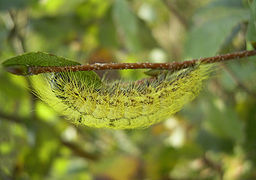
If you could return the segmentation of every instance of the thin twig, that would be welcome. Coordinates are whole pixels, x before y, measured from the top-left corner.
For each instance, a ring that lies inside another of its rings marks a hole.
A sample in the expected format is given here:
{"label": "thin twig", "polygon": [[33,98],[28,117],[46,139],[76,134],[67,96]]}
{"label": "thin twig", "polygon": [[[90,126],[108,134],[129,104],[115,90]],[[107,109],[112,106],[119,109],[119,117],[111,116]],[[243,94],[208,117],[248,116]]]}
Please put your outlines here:
{"label": "thin twig", "polygon": [[6,120],[7,120],[14,123],[23,123],[27,120],[26,119],[11,115],[9,115],[0,111],[0,118]]}
{"label": "thin twig", "polygon": [[169,2],[168,0],[162,0],[162,1],[167,7],[172,14],[176,16],[180,23],[181,23],[187,30],[189,26],[186,19],[182,16],[184,15],[181,15],[179,11],[170,3]]}
{"label": "thin twig", "polygon": [[223,67],[230,76],[232,79],[237,85],[239,87],[252,96],[256,98],[256,93],[253,92],[249,89],[247,87],[244,83],[240,81],[240,79],[234,74],[236,73],[234,73],[224,64],[222,64]]}
{"label": "thin twig", "polygon": [[[50,126],[42,120],[38,118],[36,123],[42,123],[48,127],[47,129],[49,130],[50,129],[52,130],[53,134],[55,134],[58,138],[63,146],[67,147],[69,149],[76,155],[92,161],[95,161],[99,159],[99,155],[97,154],[93,154],[82,149],[78,146],[72,142],[69,142],[65,141],[60,137],[58,137],[59,135],[59,133],[54,128]],[[10,122],[17,123],[21,124],[26,126],[27,124],[28,119],[16,116],[6,114],[6,113],[0,111],[0,119],[2,120],[6,120]]]}
{"label": "thin twig", "polygon": [[223,179],[224,172],[223,171],[221,164],[218,164],[212,161],[212,160],[208,158],[206,154],[204,154],[204,157],[203,155],[202,160],[204,164],[212,169],[218,173],[221,180]]}
{"label": "thin twig", "polygon": [[7,12],[8,13],[13,25],[12,29],[10,30],[9,37],[12,41],[12,45],[16,54],[18,54],[26,52],[25,39],[22,34],[21,31],[21,27],[19,25],[17,17],[18,17],[17,11],[11,10]]}
{"label": "thin twig", "polygon": [[179,62],[165,63],[99,63],[82,65],[68,66],[46,66],[42,67],[38,66],[34,67],[28,67],[28,72],[30,75],[34,75],[42,73],[56,72],[77,71],[81,71],[102,70],[110,70],[117,69],[121,70],[126,69],[154,69],[165,70],[176,71],[190,67],[192,67],[199,63],[206,64],[208,64],[220,62],[226,62],[224,61],[239,59],[247,57],[256,55],[256,50],[252,50],[250,51],[244,51],[221,55],[210,57],[190,60],[188,61]]}
{"label": "thin twig", "polygon": [[[11,33],[11,38],[15,39],[17,41],[12,41],[12,43],[11,43],[14,48],[16,54],[20,54],[20,52],[25,53],[27,50],[25,40],[25,38],[21,32],[22,31],[20,25],[19,27],[18,18],[17,20],[18,16],[17,11],[9,11],[9,15],[11,18],[13,25],[14,25],[12,29],[10,35]],[[31,115],[32,119],[36,119],[37,117],[35,109],[36,104],[36,100],[37,98],[30,90],[31,107]],[[28,86],[29,89],[33,89],[31,81],[29,78],[26,78],[26,79]],[[14,44],[16,43],[20,44],[17,46]]]}
{"label": "thin twig", "polygon": [[80,157],[93,161],[97,161],[99,158],[100,157],[96,154],[93,154],[85,151],[76,144],[72,142],[65,141],[62,139],[60,139],[60,140],[62,144],[63,145],[68,148],[71,149],[74,154]]}

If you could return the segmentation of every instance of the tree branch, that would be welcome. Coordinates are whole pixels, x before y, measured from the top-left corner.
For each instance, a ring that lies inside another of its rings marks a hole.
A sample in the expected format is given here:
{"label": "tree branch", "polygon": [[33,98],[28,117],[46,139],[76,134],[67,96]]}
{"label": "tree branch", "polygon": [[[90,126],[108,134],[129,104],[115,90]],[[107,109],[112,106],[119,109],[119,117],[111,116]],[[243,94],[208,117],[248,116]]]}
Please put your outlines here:
{"label": "tree branch", "polygon": [[28,67],[28,71],[30,75],[34,75],[42,73],[57,72],[74,71],[72,72],[79,71],[104,70],[110,70],[117,69],[121,70],[126,69],[154,69],[165,70],[176,71],[190,67],[192,67],[200,63],[203,64],[208,64],[228,61],[229,60],[234,60],[256,55],[256,50],[253,50],[249,51],[243,51],[227,54],[204,58],[190,60],[188,61],[179,62],[165,63],[99,63],[82,65],[68,66],[46,66],[42,67],[38,66],[34,67]]}

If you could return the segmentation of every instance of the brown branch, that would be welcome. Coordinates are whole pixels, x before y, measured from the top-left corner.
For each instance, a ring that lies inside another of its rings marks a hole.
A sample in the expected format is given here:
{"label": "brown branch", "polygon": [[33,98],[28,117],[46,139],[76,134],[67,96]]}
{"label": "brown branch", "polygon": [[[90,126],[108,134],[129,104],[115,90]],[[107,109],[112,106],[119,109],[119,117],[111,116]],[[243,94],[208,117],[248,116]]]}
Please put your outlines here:
{"label": "brown branch", "polygon": [[62,139],[60,139],[60,140],[62,144],[63,145],[71,150],[72,150],[73,153],[78,156],[92,161],[97,161],[99,158],[100,157],[96,154],[94,154],[87,152],[81,148],[76,144],[71,142],[65,141]]}
{"label": "brown branch", "polygon": [[162,63],[99,63],[82,65],[68,66],[52,66],[38,67],[40,66],[34,67],[28,67],[28,72],[30,75],[34,75],[42,73],[57,72],[74,71],[72,72],[79,71],[103,70],[110,70],[117,69],[121,70],[126,69],[154,69],[165,70],[176,71],[190,67],[192,67],[199,63],[208,64],[220,62],[226,62],[224,61],[239,59],[247,57],[256,55],[256,50],[252,50],[250,51],[243,51],[227,54],[204,58],[196,59],[191,60],[182,62]]}
{"label": "brown branch", "polygon": [[206,154],[204,154],[204,157],[203,155],[202,160],[204,164],[218,173],[221,180],[223,179],[224,172],[222,168],[221,164],[217,164],[217,163],[212,161],[212,160],[208,158]]}
{"label": "brown branch", "polygon": [[23,123],[27,120],[26,119],[11,115],[9,115],[0,111],[0,118],[6,120],[7,120],[14,123]]}

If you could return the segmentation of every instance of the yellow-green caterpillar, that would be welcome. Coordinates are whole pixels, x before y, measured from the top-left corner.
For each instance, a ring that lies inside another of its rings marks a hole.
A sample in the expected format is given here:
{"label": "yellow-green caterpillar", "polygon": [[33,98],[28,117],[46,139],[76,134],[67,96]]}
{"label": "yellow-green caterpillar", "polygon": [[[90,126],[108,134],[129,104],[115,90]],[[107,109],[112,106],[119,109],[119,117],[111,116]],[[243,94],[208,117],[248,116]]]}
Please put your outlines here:
{"label": "yellow-green caterpillar", "polygon": [[144,79],[140,81],[130,82],[110,82],[104,81],[99,85],[93,83],[83,83],[87,80],[77,72],[47,73],[31,77],[34,85],[36,94],[45,102],[51,106],[57,111],[72,120],[77,124],[100,128],[129,129],[147,127],[166,119],[178,111],[187,103],[195,98],[199,93],[201,89],[203,81],[208,78],[212,65],[205,65],[198,63],[197,65],[175,72],[164,71],[154,78]]}

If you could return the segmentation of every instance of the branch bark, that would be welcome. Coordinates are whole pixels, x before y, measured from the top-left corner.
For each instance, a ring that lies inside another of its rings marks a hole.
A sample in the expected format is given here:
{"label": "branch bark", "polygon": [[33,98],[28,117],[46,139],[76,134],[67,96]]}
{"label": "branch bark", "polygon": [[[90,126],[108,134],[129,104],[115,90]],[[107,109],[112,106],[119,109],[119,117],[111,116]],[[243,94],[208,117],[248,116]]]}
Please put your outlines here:
{"label": "branch bark", "polygon": [[110,70],[117,69],[121,70],[128,69],[154,69],[165,70],[176,71],[190,67],[192,67],[200,63],[204,64],[208,64],[228,61],[229,60],[234,60],[256,55],[256,50],[252,50],[250,51],[243,51],[227,54],[204,58],[190,60],[181,62],[163,63],[99,63],[82,65],[68,66],[46,66],[42,67],[38,66],[34,67],[29,67],[28,71],[30,75],[34,75],[42,73],[57,72],[74,71],[72,72],[79,71],[103,70]]}

